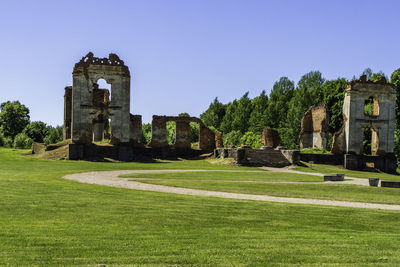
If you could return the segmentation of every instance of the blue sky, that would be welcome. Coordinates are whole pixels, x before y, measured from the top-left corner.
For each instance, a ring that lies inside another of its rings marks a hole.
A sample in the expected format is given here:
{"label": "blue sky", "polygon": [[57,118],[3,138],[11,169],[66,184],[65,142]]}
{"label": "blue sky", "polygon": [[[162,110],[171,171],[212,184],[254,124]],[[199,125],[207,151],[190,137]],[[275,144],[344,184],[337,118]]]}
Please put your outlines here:
{"label": "blue sky", "polygon": [[63,99],[64,87],[72,83],[72,69],[75,63],[90,50],[98,57],[106,57],[110,52],[118,54],[131,69],[131,113],[143,115],[143,122],[150,122],[152,115],[176,115],[182,111],[196,117],[206,109],[216,96],[223,102],[231,101],[249,91],[251,97],[258,96],[263,89],[269,92],[274,82],[284,75],[297,82],[302,75],[312,70],[320,70],[326,79],[357,76],[367,67],[390,74],[400,66],[400,15],[400,1],[323,1],[299,0],[295,1],[219,0],[162,0],[124,1],[120,0],[50,1],[22,1],[0,0],[0,102],[17,99],[30,108],[32,120],[41,120],[52,125],[61,125],[63,121]]}

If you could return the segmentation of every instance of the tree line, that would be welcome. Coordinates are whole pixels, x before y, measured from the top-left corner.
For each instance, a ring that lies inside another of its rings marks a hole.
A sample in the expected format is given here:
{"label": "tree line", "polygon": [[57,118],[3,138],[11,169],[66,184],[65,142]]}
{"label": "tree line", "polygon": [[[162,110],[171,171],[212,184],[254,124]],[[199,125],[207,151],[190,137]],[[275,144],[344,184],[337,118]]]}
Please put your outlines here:
{"label": "tree line", "polygon": [[[342,109],[346,86],[350,80],[343,78],[331,80],[325,79],[319,71],[312,71],[303,75],[297,83],[286,77],[281,77],[273,86],[269,95],[263,90],[260,95],[250,100],[248,91],[242,97],[226,104],[221,103],[217,97],[200,116],[201,120],[210,128],[223,133],[225,146],[235,146],[246,145],[256,148],[261,147],[261,136],[263,128],[268,126],[277,130],[281,138],[281,143],[285,148],[299,149],[299,135],[301,128],[301,120],[305,112],[311,107],[322,103],[326,105],[330,119],[329,123],[328,148],[330,148],[334,133],[343,125]],[[368,80],[376,81],[384,77],[395,85],[397,92],[396,115],[396,152],[399,144],[400,115],[399,111],[400,101],[400,69],[395,70],[389,78],[382,72],[375,73],[368,67],[361,75],[366,75]],[[352,80],[357,79],[354,75]]]}
{"label": "tree line", "polygon": [[41,121],[30,121],[29,108],[17,101],[8,101],[0,104],[0,146],[19,148],[31,148],[33,142],[38,142],[48,144],[56,143],[62,141],[63,137],[63,126],[51,127],[53,126],[48,125]]}

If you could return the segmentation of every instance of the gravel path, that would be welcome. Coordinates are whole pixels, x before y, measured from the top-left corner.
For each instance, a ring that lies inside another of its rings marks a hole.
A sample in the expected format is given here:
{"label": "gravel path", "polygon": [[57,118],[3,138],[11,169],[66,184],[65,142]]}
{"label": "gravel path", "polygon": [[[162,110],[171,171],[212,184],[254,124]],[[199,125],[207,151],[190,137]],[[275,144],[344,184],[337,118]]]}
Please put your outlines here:
{"label": "gravel path", "polygon": [[[81,173],[73,174],[64,176],[63,178],[83,183],[94,184],[114,187],[157,192],[199,196],[249,200],[288,203],[303,204],[320,205],[346,207],[374,209],[393,210],[400,210],[400,205],[396,205],[369,203],[342,201],[338,201],[315,199],[279,197],[264,195],[260,195],[233,193],[213,191],[194,189],[183,188],[168,186],[142,183],[125,178],[120,178],[119,176],[127,174],[154,173],[204,171],[212,171],[210,170],[123,170],[119,171],[105,171]],[[331,182],[336,184],[340,183],[347,184],[368,185],[368,179],[352,178],[346,177],[346,179],[350,179],[352,180],[341,182]],[[288,169],[277,169],[281,172],[288,172],[305,174],[321,176],[323,174],[313,173],[309,173],[299,172]],[[268,170],[275,171],[275,168],[268,168]]]}

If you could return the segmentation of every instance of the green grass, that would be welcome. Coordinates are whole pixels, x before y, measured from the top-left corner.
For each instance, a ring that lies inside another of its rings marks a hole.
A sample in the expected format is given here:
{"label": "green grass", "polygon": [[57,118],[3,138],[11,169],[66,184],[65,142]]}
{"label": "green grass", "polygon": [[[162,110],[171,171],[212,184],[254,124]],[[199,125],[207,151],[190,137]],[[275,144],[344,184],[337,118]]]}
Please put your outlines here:
{"label": "green grass", "polygon": [[199,172],[193,171],[191,172],[184,172],[162,173],[153,173],[131,174],[120,176],[127,178],[148,178],[164,180],[185,180],[189,181],[191,180],[212,181],[216,180],[229,181],[240,181],[247,182],[245,181],[253,182],[255,181],[262,182],[322,182],[323,178],[322,177],[289,173],[281,173],[265,171],[246,172],[240,171],[242,172],[222,171],[224,172],[208,171],[203,171]]}
{"label": "green grass", "polygon": [[400,181],[400,175],[395,175],[383,173],[370,172],[366,172],[350,170],[345,169],[343,166],[337,165],[335,165],[312,164],[312,168],[310,163],[302,162],[307,167],[300,167],[300,166],[293,169],[296,170],[306,172],[313,172],[327,174],[333,174],[342,173],[346,176],[360,178],[379,178],[384,180],[399,181]]}
{"label": "green grass", "polygon": [[325,184],[293,184],[271,183],[266,183],[262,181],[254,182],[250,174],[248,178],[253,182],[245,182],[245,180],[235,182],[231,181],[217,180],[212,181],[206,180],[201,181],[197,180],[160,179],[154,180],[139,180],[139,182],[187,188],[201,189],[205,190],[229,192],[250,194],[267,195],[285,197],[304,198],[319,199],[377,203],[392,204],[396,204],[400,205],[400,190],[396,188],[371,187],[355,185]]}
{"label": "green grass", "polygon": [[400,245],[400,227],[399,212],[261,202],[186,196],[114,188],[79,183],[61,179],[64,174],[96,170],[129,169],[211,169],[244,170],[241,168],[211,164],[205,161],[165,161],[154,163],[107,163],[56,161],[47,161],[20,155],[21,151],[0,148],[0,266],[49,266],[148,265],[196,265],[222,266],[309,265],[319,266],[324,265],[350,266],[381,265],[395,266],[400,264],[398,249]]}

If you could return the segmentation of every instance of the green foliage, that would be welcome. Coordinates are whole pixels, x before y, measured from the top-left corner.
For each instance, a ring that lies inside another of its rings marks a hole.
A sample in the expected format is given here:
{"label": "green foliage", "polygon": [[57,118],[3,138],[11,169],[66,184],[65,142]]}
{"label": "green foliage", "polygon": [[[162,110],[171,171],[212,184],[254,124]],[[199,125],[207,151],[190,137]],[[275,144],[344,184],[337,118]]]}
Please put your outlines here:
{"label": "green foliage", "polygon": [[10,148],[14,147],[13,146],[14,141],[12,137],[4,137],[4,147]]}
{"label": "green foliage", "polygon": [[62,141],[63,139],[63,128],[64,127],[60,126],[55,127],[49,126],[47,128],[47,135],[44,137],[43,142],[47,145],[57,143]]}
{"label": "green foliage", "polygon": [[183,112],[183,113],[178,114],[178,117],[190,117],[190,116],[187,112]]}
{"label": "green foliage", "polygon": [[149,144],[151,140],[151,123],[146,123],[142,124],[142,135],[144,139],[145,140],[143,140],[145,144]]}
{"label": "green foliage", "polygon": [[31,148],[33,141],[33,140],[24,133],[20,133],[15,136],[13,146],[14,148],[27,149]]}
{"label": "green foliage", "polygon": [[374,108],[374,104],[372,103],[368,103],[364,105],[364,114],[369,116],[373,116]]}
{"label": "green foliage", "polygon": [[200,115],[200,118],[206,126],[210,127],[211,126],[219,130],[221,130],[221,124],[226,112],[226,106],[218,101],[218,98],[216,97],[209,107],[205,112]]}
{"label": "green foliage", "polygon": [[251,101],[252,107],[252,111],[250,115],[249,122],[249,128],[248,126],[249,131],[257,133],[261,133],[267,124],[268,118],[267,110],[268,106],[268,97],[265,92],[264,90],[263,90],[260,95],[261,96],[256,97],[252,100]]}
{"label": "green foliage", "polygon": [[280,80],[274,83],[272,91],[271,91],[266,113],[267,117],[267,122],[265,126],[267,125],[274,128],[282,127],[286,121],[288,108],[288,104],[292,98],[294,94],[294,88],[295,90],[294,82],[289,80],[287,77],[281,77]]}
{"label": "green foliage", "polygon": [[292,129],[284,133],[290,136],[285,137],[288,147],[297,147],[299,142],[298,137],[300,132],[301,124],[301,120],[305,112],[311,107],[318,104],[323,102],[323,87],[325,80],[319,71],[311,71],[301,77],[293,97],[289,103],[289,108],[287,114],[286,128]]}
{"label": "green foliage", "polygon": [[293,133],[293,129],[289,128],[282,127],[277,129],[280,137],[281,139],[281,145],[289,149],[298,149],[299,147],[298,141],[296,136]]}
{"label": "green foliage", "polygon": [[223,117],[220,128],[223,133],[225,134],[230,132],[233,130],[234,130],[232,125],[238,104],[238,102],[236,99],[232,102],[230,102],[227,104],[225,116]]}
{"label": "green foliage", "polygon": [[342,112],[343,104],[345,93],[345,89],[348,82],[345,78],[338,78],[335,80],[330,80],[325,82],[323,86],[324,98],[323,102],[324,102],[328,110],[329,116],[330,117],[329,122],[329,130],[332,134],[339,130],[343,123],[343,117]]}
{"label": "green foliage", "polygon": [[394,86],[397,94],[396,105],[396,121],[397,127],[400,127],[400,68],[398,69],[397,69],[391,74],[390,81]]}
{"label": "green foliage", "polygon": [[5,140],[5,139],[2,133],[0,131],[0,147],[4,146]]}
{"label": "green foliage", "polygon": [[246,132],[240,139],[240,144],[242,145],[246,145],[252,147],[253,149],[257,149],[261,148],[262,145],[261,140],[261,134],[257,133],[250,132]]}
{"label": "green foliage", "polygon": [[0,105],[1,112],[0,113],[0,132],[2,132],[5,137],[10,137],[13,139],[17,134],[21,133],[24,128],[29,124],[29,109],[18,101],[12,102],[8,101],[4,102]]}
{"label": "green foliage", "polygon": [[369,80],[375,82],[381,79],[381,78],[385,78],[387,81],[388,79],[385,74],[381,71],[377,73],[373,73],[370,77]]}
{"label": "green foliage", "polygon": [[168,121],[166,124],[166,135],[168,144],[171,145],[175,142],[175,138],[176,124],[174,121]]}
{"label": "green foliage", "polygon": [[236,130],[235,130],[233,131],[232,131],[227,134],[223,135],[223,140],[224,146],[240,146],[241,142],[242,133],[240,131]]}
{"label": "green foliage", "polygon": [[199,141],[199,124],[194,122],[190,122],[191,141],[191,143],[195,143]]}
{"label": "green foliage", "polygon": [[23,132],[35,142],[38,142],[43,143],[44,141],[44,139],[49,133],[50,128],[43,122],[39,121],[35,121],[28,124],[23,131]]}

